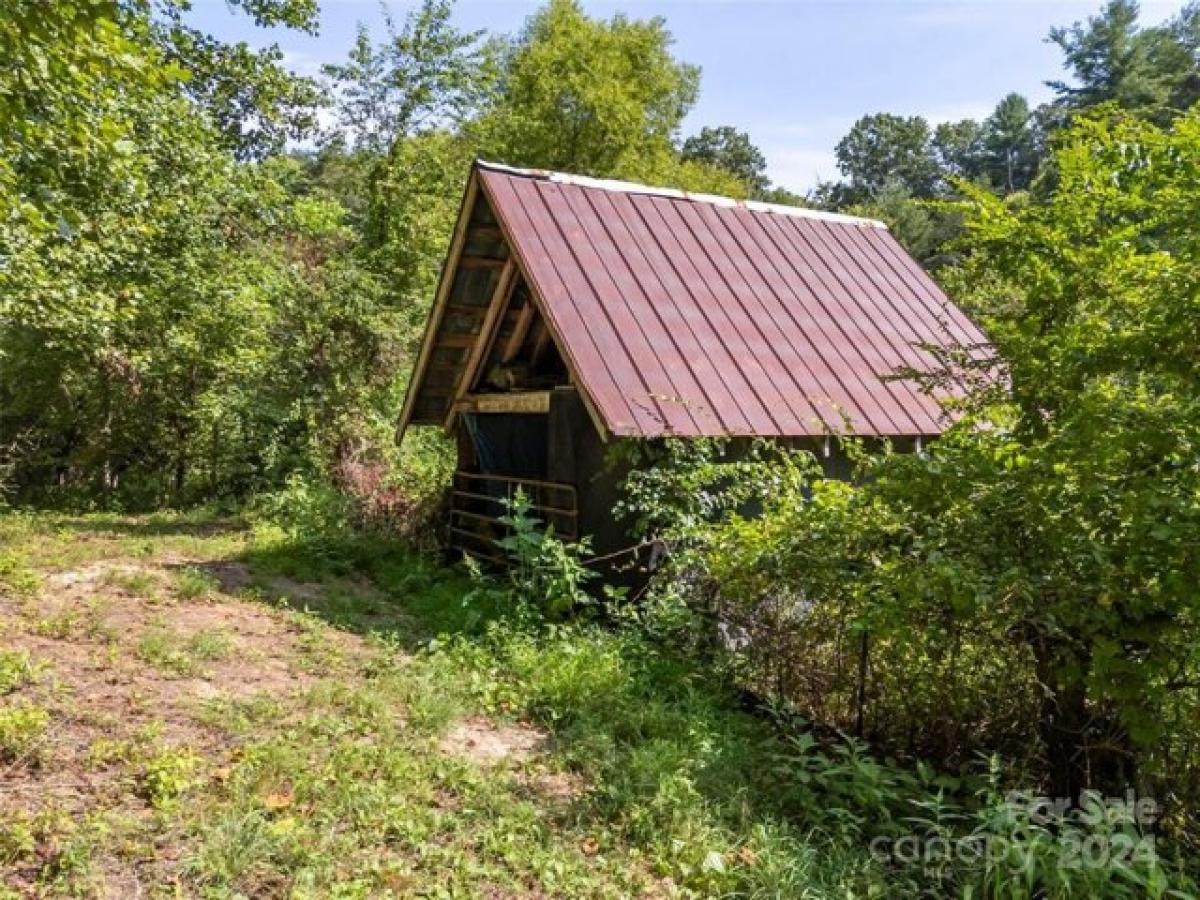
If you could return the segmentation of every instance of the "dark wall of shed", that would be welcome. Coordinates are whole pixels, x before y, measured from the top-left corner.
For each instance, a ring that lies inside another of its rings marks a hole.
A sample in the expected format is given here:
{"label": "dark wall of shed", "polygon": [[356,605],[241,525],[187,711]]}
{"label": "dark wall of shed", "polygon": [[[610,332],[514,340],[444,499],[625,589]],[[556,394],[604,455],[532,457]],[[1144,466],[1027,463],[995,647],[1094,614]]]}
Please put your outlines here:
{"label": "dark wall of shed", "polygon": [[632,543],[626,523],[618,521],[613,509],[621,498],[620,485],[627,473],[627,467],[613,464],[607,452],[609,445],[602,439],[578,393],[572,389],[555,390],[551,397],[549,419],[548,480],[566,482],[575,486],[578,499],[580,535],[592,535],[592,550],[599,555],[608,555]]}

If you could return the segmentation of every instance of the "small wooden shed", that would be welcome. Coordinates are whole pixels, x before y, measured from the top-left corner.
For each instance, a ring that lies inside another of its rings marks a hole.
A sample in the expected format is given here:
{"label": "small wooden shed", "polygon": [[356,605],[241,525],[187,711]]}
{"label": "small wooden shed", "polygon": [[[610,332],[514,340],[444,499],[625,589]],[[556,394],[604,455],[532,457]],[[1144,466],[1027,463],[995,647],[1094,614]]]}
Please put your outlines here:
{"label": "small wooden shed", "polygon": [[606,448],[619,440],[670,437],[770,437],[814,448],[834,467],[827,436],[845,432],[911,446],[942,432],[947,424],[941,405],[911,382],[888,378],[901,369],[928,370],[935,362],[927,346],[985,347],[985,338],[879,222],[848,216],[551,172],[517,169],[479,161],[473,167],[399,423],[400,437],[409,425],[438,425],[457,437],[459,458],[453,491],[451,534],[457,548],[492,556],[502,498],[522,486],[540,517],[568,537],[592,534],[597,553],[621,547],[623,531],[612,519],[620,475],[606,465]]}

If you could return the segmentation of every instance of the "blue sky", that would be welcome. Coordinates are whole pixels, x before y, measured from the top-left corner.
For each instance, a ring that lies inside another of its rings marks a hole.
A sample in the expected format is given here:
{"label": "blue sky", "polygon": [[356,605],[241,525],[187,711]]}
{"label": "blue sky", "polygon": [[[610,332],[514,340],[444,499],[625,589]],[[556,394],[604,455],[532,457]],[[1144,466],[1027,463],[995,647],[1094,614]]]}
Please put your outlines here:
{"label": "blue sky", "polygon": [[[1061,76],[1059,50],[1043,40],[1051,27],[1086,18],[1100,8],[1100,2],[1061,2],[1054,0],[873,0],[869,2],[833,2],[818,0],[771,0],[767,3],[727,0],[584,2],[590,13],[607,17],[620,10],[636,17],[663,16],[675,37],[677,57],[702,67],[701,96],[684,127],[685,135],[709,124],[732,124],[748,132],[767,157],[770,177],[797,192],[837,175],[832,147],[860,115],[880,111],[923,115],[932,122],[985,116],[1003,94],[1015,89],[1037,103],[1051,96],[1043,81]],[[227,39],[243,39],[255,45],[278,42],[295,70],[314,75],[322,63],[343,59],[351,44],[357,21],[367,22],[382,36],[378,0],[322,0],[321,30],[317,38],[285,31],[259,31],[243,16],[230,15],[223,0],[195,0],[193,22]],[[515,32],[539,3],[508,0],[459,0],[455,17],[462,28]],[[1176,13],[1184,2],[1142,2],[1143,23],[1155,23]],[[398,21],[414,4],[395,0],[389,5]]]}

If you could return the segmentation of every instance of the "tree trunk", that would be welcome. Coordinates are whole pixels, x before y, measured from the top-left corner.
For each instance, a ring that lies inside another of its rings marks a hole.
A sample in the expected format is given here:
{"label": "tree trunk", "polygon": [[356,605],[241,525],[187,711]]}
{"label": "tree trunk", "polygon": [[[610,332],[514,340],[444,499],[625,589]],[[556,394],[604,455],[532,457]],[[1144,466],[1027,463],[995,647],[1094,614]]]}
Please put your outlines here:
{"label": "tree trunk", "polygon": [[[1040,714],[1040,733],[1044,744],[1047,768],[1047,789],[1052,798],[1067,800],[1074,804],[1078,802],[1082,791],[1091,787],[1091,771],[1088,747],[1092,719],[1088,708],[1085,675],[1089,668],[1089,661],[1080,657],[1077,649],[1063,640],[1041,636],[1034,642],[1037,676],[1043,690]],[[1076,673],[1071,683],[1063,683],[1059,673],[1069,669]]]}
{"label": "tree trunk", "polygon": [[866,686],[868,671],[869,633],[864,629],[861,635],[858,669],[858,679],[856,697],[855,733],[857,738],[862,739],[864,735],[864,728],[866,693]]}
{"label": "tree trunk", "polygon": [[[1042,638],[1034,644],[1038,677],[1045,691],[1041,705],[1040,731],[1045,747],[1047,766],[1048,790],[1053,797],[1078,802],[1083,790],[1097,790],[1111,796],[1120,796],[1136,783],[1137,756],[1127,730],[1089,701],[1086,679],[1090,666],[1090,657],[1064,641]],[[1068,668],[1078,673],[1070,683],[1061,685],[1058,673]]]}

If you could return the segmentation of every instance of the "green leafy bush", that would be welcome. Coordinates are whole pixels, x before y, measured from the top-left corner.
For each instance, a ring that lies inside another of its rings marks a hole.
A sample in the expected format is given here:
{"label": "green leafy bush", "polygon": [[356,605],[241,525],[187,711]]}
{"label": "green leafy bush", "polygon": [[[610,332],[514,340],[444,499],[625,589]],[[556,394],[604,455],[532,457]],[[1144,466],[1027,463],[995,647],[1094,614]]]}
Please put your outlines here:
{"label": "green leafy bush", "polygon": [[513,598],[529,602],[546,617],[559,618],[588,604],[592,600],[584,586],[596,576],[584,563],[582,558],[588,553],[588,542],[565,543],[554,535],[552,526],[546,528],[532,513],[532,503],[520,489],[506,501],[506,513],[498,519],[510,532],[496,541],[496,545],[507,554],[509,561],[506,573],[508,591]]}
{"label": "green leafy bush", "polygon": [[34,663],[27,651],[4,650],[0,649],[0,697],[8,694],[23,686],[32,682],[37,676],[39,666]]}
{"label": "green leafy bush", "polygon": [[44,709],[28,702],[0,707],[0,761],[11,763],[22,761],[29,763],[40,762],[42,745],[49,721],[49,713]]}
{"label": "green leafy bush", "polygon": [[165,747],[150,755],[143,764],[141,776],[142,791],[147,800],[157,809],[169,809],[186,793],[200,783],[199,773],[203,762],[202,758],[192,750],[185,748]]}
{"label": "green leafy bush", "polygon": [[980,751],[1005,757],[1010,782],[1077,799],[1083,789],[1148,792],[1174,807],[1160,825],[1186,840],[1200,799],[1200,771],[1186,749],[1197,739],[1199,663],[1193,631],[1200,612],[1194,587],[1200,577],[1200,398],[1194,328],[1200,291],[1199,191],[1194,162],[1200,155],[1200,111],[1164,128],[1118,115],[1078,120],[1057,151],[1057,185],[1038,203],[1008,203],[971,188],[961,280],[966,298],[985,318],[1006,374],[986,352],[935,354],[940,369],[921,378],[927,387],[958,389],[958,422],[923,453],[896,453],[848,438],[839,443],[856,467],[849,483],[824,479],[807,454],[766,453],[725,466],[718,448],[668,446],[662,464],[631,478],[631,504],[674,552],[658,589],[669,597],[683,592],[709,620],[711,642],[751,689],[907,758],[925,757],[953,770],[968,771]]}

